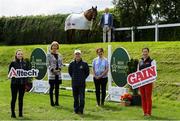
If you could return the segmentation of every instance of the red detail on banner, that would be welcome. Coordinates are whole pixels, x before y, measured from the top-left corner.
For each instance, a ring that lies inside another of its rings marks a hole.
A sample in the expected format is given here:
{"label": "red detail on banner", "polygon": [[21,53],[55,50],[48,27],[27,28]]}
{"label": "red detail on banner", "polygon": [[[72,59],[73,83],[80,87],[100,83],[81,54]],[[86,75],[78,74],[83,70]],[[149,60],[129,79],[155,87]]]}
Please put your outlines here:
{"label": "red detail on banner", "polygon": [[156,66],[153,65],[153,66],[146,68],[142,70],[138,71],[134,73],[129,74],[127,78],[127,81],[130,86],[132,86],[133,89],[146,85],[155,81],[157,76]]}
{"label": "red detail on banner", "polygon": [[17,74],[15,69],[13,68],[11,68],[11,69],[8,76],[9,78],[16,77],[17,77]]}

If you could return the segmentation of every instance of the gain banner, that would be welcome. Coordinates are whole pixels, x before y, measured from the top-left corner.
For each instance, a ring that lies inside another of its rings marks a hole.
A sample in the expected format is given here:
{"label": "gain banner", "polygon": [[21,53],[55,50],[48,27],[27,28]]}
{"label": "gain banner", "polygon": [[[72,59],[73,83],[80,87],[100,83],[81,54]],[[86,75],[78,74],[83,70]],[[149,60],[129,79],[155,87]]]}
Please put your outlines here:
{"label": "gain banner", "polygon": [[155,81],[157,77],[157,74],[156,65],[153,65],[153,66],[146,68],[142,70],[138,71],[134,73],[129,74],[127,78],[128,83],[131,87],[132,86],[133,89],[135,89],[142,86],[146,85]]}

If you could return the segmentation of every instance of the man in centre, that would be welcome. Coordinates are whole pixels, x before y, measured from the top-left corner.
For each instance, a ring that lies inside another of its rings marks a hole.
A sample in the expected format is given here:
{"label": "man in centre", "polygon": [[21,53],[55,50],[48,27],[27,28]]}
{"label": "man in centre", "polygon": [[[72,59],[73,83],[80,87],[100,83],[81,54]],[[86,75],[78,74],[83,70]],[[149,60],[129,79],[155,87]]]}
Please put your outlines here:
{"label": "man in centre", "polygon": [[70,77],[71,75],[72,81],[72,88],[74,100],[74,113],[79,114],[83,114],[85,102],[85,85],[86,87],[85,82],[86,79],[89,75],[89,68],[87,63],[83,61],[81,55],[81,51],[79,50],[75,50],[74,53],[74,59],[70,64],[68,70]]}

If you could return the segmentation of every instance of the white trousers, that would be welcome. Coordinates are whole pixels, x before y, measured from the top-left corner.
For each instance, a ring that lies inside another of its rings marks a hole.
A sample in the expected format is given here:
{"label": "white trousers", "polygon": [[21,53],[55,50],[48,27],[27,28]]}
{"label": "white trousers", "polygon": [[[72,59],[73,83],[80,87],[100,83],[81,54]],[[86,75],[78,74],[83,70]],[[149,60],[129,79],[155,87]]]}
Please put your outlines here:
{"label": "white trousers", "polygon": [[111,29],[108,25],[104,25],[103,30],[103,42],[105,43],[107,40],[108,38],[108,42],[111,42]]}

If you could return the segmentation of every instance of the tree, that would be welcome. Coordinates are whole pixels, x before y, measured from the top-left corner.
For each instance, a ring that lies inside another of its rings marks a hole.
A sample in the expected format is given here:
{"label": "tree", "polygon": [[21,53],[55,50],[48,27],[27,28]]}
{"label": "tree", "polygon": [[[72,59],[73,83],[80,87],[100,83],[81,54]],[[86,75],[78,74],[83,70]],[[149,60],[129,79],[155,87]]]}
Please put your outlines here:
{"label": "tree", "polygon": [[135,26],[151,24],[152,22],[151,8],[152,4],[155,1],[153,0],[114,0],[113,3],[115,6],[115,11],[117,11],[118,15],[116,16],[119,16],[120,20],[120,26]]}
{"label": "tree", "polygon": [[156,15],[159,21],[159,22],[166,23],[175,23],[180,22],[180,1],[178,0],[156,0],[155,6],[152,11],[153,11],[153,14]]}

